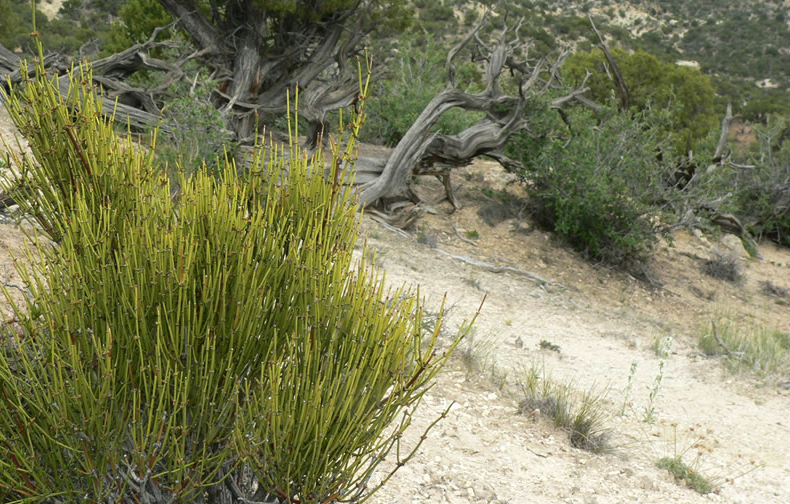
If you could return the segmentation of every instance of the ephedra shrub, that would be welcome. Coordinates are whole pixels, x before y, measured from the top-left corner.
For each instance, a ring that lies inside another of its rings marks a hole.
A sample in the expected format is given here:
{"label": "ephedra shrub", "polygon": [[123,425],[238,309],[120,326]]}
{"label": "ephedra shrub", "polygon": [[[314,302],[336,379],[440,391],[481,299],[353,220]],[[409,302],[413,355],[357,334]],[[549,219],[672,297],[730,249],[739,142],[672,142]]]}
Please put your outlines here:
{"label": "ephedra shrub", "polygon": [[[357,234],[356,206],[349,188],[323,180],[320,161],[304,159],[292,143],[287,157],[273,145],[257,149],[242,180],[233,162],[226,159],[215,169],[180,175],[178,195],[171,195],[167,177],[154,167],[155,135],[148,146],[134,145],[116,137],[96,95],[88,67],[75,71],[66,98],[39,64],[35,77],[6,96],[9,113],[31,146],[34,159],[16,157],[16,179],[6,184],[37,231],[30,231],[36,243],[16,265],[30,294],[24,306],[14,306],[15,320],[5,323],[0,344],[0,502],[252,502],[271,498],[290,503],[358,502],[377,489],[370,475],[390,455],[398,468],[412,456],[417,446],[401,446],[401,438],[420,399],[462,334],[440,352],[437,346],[440,323],[431,334],[423,334],[419,298],[401,290],[389,291],[371,268],[351,261]],[[351,124],[350,150],[361,122]]]}

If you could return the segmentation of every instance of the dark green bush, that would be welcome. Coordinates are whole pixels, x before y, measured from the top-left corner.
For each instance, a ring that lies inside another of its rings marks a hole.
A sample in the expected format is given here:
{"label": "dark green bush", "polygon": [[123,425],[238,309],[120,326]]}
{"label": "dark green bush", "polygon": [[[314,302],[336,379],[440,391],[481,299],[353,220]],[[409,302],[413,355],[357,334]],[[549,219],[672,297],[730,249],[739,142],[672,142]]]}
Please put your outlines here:
{"label": "dark green bush", "polygon": [[[641,112],[653,107],[671,111],[671,122],[668,130],[672,132],[673,137],[670,143],[676,155],[686,155],[689,150],[696,150],[696,143],[707,135],[710,130],[716,127],[719,118],[714,108],[714,90],[710,78],[696,69],[660,60],[652,54],[642,51],[631,54],[620,48],[614,48],[611,52],[629,89],[630,105]],[[573,54],[563,65],[563,74],[568,84],[575,86],[581,84],[588,72],[592,74],[586,83],[590,88],[589,97],[599,103],[606,103],[615,89],[603,52],[599,48],[592,51]]]}
{"label": "dark green bush", "polygon": [[535,138],[525,133],[516,136],[509,147],[511,154],[521,159],[527,171],[522,175],[528,190],[533,214],[541,224],[555,231],[576,249],[592,258],[612,265],[628,267],[646,261],[656,241],[655,230],[659,209],[657,203],[666,189],[662,178],[663,168],[657,158],[660,134],[655,122],[666,119],[666,115],[634,118],[627,114],[617,114],[610,111],[598,118],[585,111],[577,110],[569,114],[573,129],[572,135],[554,111],[548,109],[547,102],[531,104],[531,116],[539,119],[541,135]]}
{"label": "dark green bush", "polygon": [[[65,53],[71,56],[79,56],[79,50],[83,44],[94,41],[101,47],[109,34],[111,21],[109,12],[93,9],[87,6],[79,8],[79,14],[68,19],[57,17],[50,20],[37,9],[38,27],[42,41],[49,50]],[[0,0],[0,43],[11,50],[21,49],[25,54],[30,55],[35,54],[35,44],[31,44],[29,35],[31,31],[30,21],[32,10],[30,0]]]}
{"label": "dark green bush", "polygon": [[[158,0],[127,0],[118,12],[121,22],[114,23],[110,31],[107,51],[112,52],[120,52],[133,45],[148,39],[156,28],[165,26],[172,22],[172,17],[167,13]],[[170,37],[170,32],[164,31],[159,34],[159,41]]]}
{"label": "dark green bush", "polygon": [[[4,326],[0,348],[0,441],[0,502],[225,502],[265,500],[267,491],[285,501],[306,503],[357,502],[379,488],[366,485],[373,470],[390,454],[398,468],[415,453],[399,443],[418,402],[459,338],[442,354],[436,347],[440,325],[424,336],[419,300],[400,289],[391,290],[364,264],[352,266],[352,251],[357,238],[356,206],[350,189],[324,182],[319,161],[302,159],[298,148],[291,144],[288,163],[277,146],[261,146],[253,156],[249,176],[241,180],[232,161],[218,165],[219,178],[203,170],[180,175],[180,193],[172,198],[167,179],[154,165],[155,137],[149,145],[135,145],[114,136],[110,118],[102,117],[88,69],[77,73],[65,100],[38,66],[36,78],[7,96],[10,115],[30,144],[36,160],[15,158],[17,180],[5,185],[43,233],[58,242],[49,246],[42,236],[17,267],[30,294],[25,305],[14,308],[15,322]],[[350,153],[360,119],[353,124]]]}

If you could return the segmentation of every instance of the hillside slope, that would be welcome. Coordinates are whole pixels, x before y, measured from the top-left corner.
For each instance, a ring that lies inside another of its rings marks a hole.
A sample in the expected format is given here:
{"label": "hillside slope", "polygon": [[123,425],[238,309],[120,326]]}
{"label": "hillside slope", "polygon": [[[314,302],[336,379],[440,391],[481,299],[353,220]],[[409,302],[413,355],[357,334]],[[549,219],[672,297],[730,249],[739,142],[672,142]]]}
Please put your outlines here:
{"label": "hillside slope", "polygon": [[[386,271],[389,283],[416,285],[434,308],[446,294],[453,328],[486,298],[474,332],[473,351],[483,355],[483,371],[469,372],[462,364],[442,375],[419,415],[421,428],[452,401],[456,402],[449,416],[431,433],[415,463],[400,472],[373,503],[452,502],[754,502],[777,503],[790,501],[790,426],[785,415],[790,405],[790,374],[764,379],[748,373],[737,376],[726,374],[718,360],[703,356],[696,341],[712,320],[727,318],[790,332],[790,309],[785,302],[762,293],[767,280],[790,288],[790,251],[764,243],[760,248],[761,259],[747,259],[744,250],[738,250],[746,279],[738,286],[703,275],[699,266],[717,250],[730,250],[717,240],[678,232],[673,247],[663,245],[652,268],[662,287],[652,288],[622,273],[592,266],[531,224],[512,217],[490,228],[477,213],[491,203],[484,194],[505,187],[508,178],[495,163],[479,162],[454,177],[466,207],[450,215],[447,202],[436,205],[437,214],[419,220],[409,240],[366,218],[365,234],[377,265]],[[518,391],[513,385],[534,362],[557,380],[570,382],[577,391],[606,391],[607,424],[612,430],[613,452],[597,456],[570,446],[567,435],[546,421],[517,414]],[[656,460],[687,450],[686,463],[697,461],[697,469],[721,485],[719,493],[704,497],[676,484],[668,473],[655,467]],[[523,275],[507,272],[497,273],[448,257],[447,253],[501,266],[530,271],[559,285],[535,283]],[[654,348],[657,339],[672,338],[671,350],[662,370]],[[439,185],[424,178],[418,186],[428,198],[442,195]],[[656,423],[644,423],[646,407],[656,407]],[[463,236],[477,232],[476,247],[459,239],[456,229]],[[650,395],[660,374],[661,385],[651,406]],[[541,348],[542,340],[558,346],[559,352]],[[756,466],[761,467],[730,483],[725,482]],[[633,362],[637,365],[629,391],[629,374]]]}
{"label": "hillside slope", "polygon": [[[418,286],[429,310],[436,310],[445,295],[449,309],[445,330],[449,335],[485,301],[472,338],[464,344],[483,362],[475,371],[465,368],[460,359],[438,377],[437,386],[428,393],[405,442],[411,446],[430,422],[455,401],[447,417],[432,430],[417,456],[370,501],[376,504],[449,503],[555,503],[680,502],[787,503],[790,499],[790,371],[766,377],[726,374],[718,360],[701,355],[696,338],[714,320],[725,318],[790,332],[789,299],[767,295],[763,287],[768,280],[781,289],[790,289],[790,251],[766,243],[759,248],[761,259],[748,259],[742,250],[735,250],[744,269],[745,280],[738,286],[700,274],[701,263],[733,240],[698,237],[686,232],[676,234],[673,247],[662,246],[652,268],[658,287],[653,288],[623,273],[592,266],[525,219],[497,210],[492,191],[504,190],[520,198],[519,189],[496,164],[482,161],[454,174],[464,208],[452,214],[446,201],[434,204],[435,214],[424,215],[406,237],[364,216],[363,235],[376,265],[386,272],[389,284]],[[611,429],[611,451],[598,456],[571,446],[567,435],[540,415],[519,415],[516,381],[533,362],[578,391],[604,391],[605,425]],[[685,451],[688,464],[700,453],[697,469],[721,485],[718,494],[702,496],[674,482],[668,473],[655,467],[656,459]],[[8,250],[20,252],[24,240],[21,231],[6,219],[0,225],[0,258],[7,282],[16,282]],[[441,184],[425,176],[416,187],[425,199],[432,200],[443,194]],[[469,259],[532,272],[548,281],[538,283],[523,275],[470,264]],[[653,344],[668,337],[673,344],[662,368]],[[0,112],[0,133],[7,137],[14,131],[4,111]],[[506,215],[505,219],[489,227],[481,215]],[[656,422],[644,423],[646,408],[655,407]],[[542,340],[558,347],[554,350],[541,348]],[[746,471],[752,471],[730,483],[726,482]],[[628,387],[633,362],[636,366]]]}

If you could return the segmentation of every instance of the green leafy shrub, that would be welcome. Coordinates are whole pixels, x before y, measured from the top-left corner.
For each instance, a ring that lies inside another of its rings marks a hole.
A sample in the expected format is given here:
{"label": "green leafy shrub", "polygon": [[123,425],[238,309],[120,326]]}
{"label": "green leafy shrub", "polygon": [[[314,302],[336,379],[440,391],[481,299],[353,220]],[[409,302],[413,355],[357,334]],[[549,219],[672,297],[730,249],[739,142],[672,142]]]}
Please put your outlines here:
{"label": "green leafy shrub", "polygon": [[[179,175],[180,193],[172,198],[166,177],[154,164],[155,134],[149,146],[135,145],[116,137],[93,89],[88,68],[77,72],[64,99],[39,65],[35,78],[7,96],[10,115],[30,144],[36,160],[15,158],[17,178],[9,189],[39,230],[58,243],[48,246],[42,236],[17,267],[30,293],[25,306],[14,306],[15,322],[4,325],[0,347],[0,436],[4,454],[0,459],[0,502],[220,502],[265,500],[269,494],[291,503],[359,502],[382,485],[366,486],[373,470],[396,448],[398,468],[415,453],[399,442],[424,391],[459,341],[461,333],[442,354],[436,347],[441,322],[431,334],[423,335],[420,301],[402,290],[386,290],[382,280],[364,264],[352,267],[352,251],[357,238],[356,206],[349,188],[324,182],[319,161],[303,159],[293,143],[286,162],[281,148],[263,145],[253,154],[249,176],[241,180],[233,163],[225,160],[218,168],[219,178],[203,170]],[[361,121],[353,123],[350,153]]]}
{"label": "green leafy shrub", "polygon": [[573,135],[548,107],[536,102],[532,107],[544,133],[534,138],[527,134],[517,134],[509,147],[511,154],[522,160],[526,170],[523,176],[530,198],[533,214],[542,225],[556,232],[575,248],[592,258],[616,266],[631,267],[643,262],[649,257],[656,240],[655,231],[661,195],[666,189],[662,178],[663,168],[656,155],[660,140],[660,130],[654,123],[667,119],[663,114],[632,117],[627,114],[608,113],[598,119],[586,111],[575,111],[570,115]]}
{"label": "green leafy shrub", "polygon": [[163,110],[163,119],[170,127],[172,134],[162,140],[156,151],[157,163],[167,164],[171,172],[177,165],[189,172],[193,172],[206,164],[210,167],[214,165],[217,157],[233,156],[238,146],[235,140],[235,135],[228,125],[226,114],[217,109],[211,101],[212,88],[209,82],[197,76],[195,82],[199,84],[192,89],[188,83],[181,82],[175,85],[171,93],[174,98],[167,102]]}
{"label": "green leafy shrub", "polygon": [[[671,110],[671,123],[666,126],[673,132],[672,146],[676,154],[684,155],[690,150],[694,150],[696,142],[705,137],[717,124],[718,119],[714,109],[715,92],[709,77],[703,74],[697,69],[659,60],[656,56],[641,50],[631,54],[620,48],[614,48],[611,52],[629,89],[630,105],[642,111],[651,107]],[[586,84],[590,87],[589,97],[599,103],[607,103],[615,88],[602,51],[596,48],[592,51],[576,53],[563,64],[563,73],[567,82],[574,85],[581,83],[588,72],[592,73]]]}
{"label": "green leafy shrub", "polygon": [[[172,22],[172,18],[157,0],[129,0],[123,4],[118,13],[122,22],[114,22],[110,30],[108,48],[109,52],[120,52],[137,43],[148,39],[156,28],[165,26]],[[167,39],[171,34],[167,31],[163,31],[159,36],[159,40]]]}

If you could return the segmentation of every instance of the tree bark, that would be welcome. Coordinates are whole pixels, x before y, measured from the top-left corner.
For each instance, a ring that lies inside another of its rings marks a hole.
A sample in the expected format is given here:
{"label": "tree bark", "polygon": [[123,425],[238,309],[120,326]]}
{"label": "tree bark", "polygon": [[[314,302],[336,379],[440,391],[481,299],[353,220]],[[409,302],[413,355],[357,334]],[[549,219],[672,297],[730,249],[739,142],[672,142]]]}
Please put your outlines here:
{"label": "tree bark", "polygon": [[[526,58],[518,62],[513,56],[514,48],[527,44],[518,40],[519,22],[513,27],[505,26],[495,47],[489,48],[478,36],[478,31],[486,21],[486,15],[482,21],[448,53],[446,65],[449,85],[430,101],[387,159],[379,177],[363,183],[360,193],[361,203],[368,206],[375,205],[385,213],[398,201],[408,200],[418,204],[418,198],[410,186],[414,175],[429,174],[438,176],[444,184],[447,198],[456,209],[460,206],[452,191],[450,175],[452,169],[470,164],[478,156],[485,155],[493,158],[509,171],[521,171],[521,164],[507,157],[502,151],[513,134],[527,127],[530,118],[524,116],[524,107],[528,97],[544,94],[557,83],[558,70],[566,54],[551,66],[544,60],[532,65]],[[473,40],[477,41],[475,50],[488,62],[485,69],[486,88],[481,93],[472,94],[456,90],[453,60],[463,47]],[[431,129],[443,114],[455,107],[470,111],[485,112],[485,117],[478,123],[455,135],[432,133]],[[508,95],[502,91],[499,80],[505,68],[519,78],[518,96]],[[583,87],[555,100],[551,105],[557,108],[580,97],[587,88]],[[357,169],[370,170],[360,159],[357,163]],[[400,220],[393,215],[393,222]]]}

